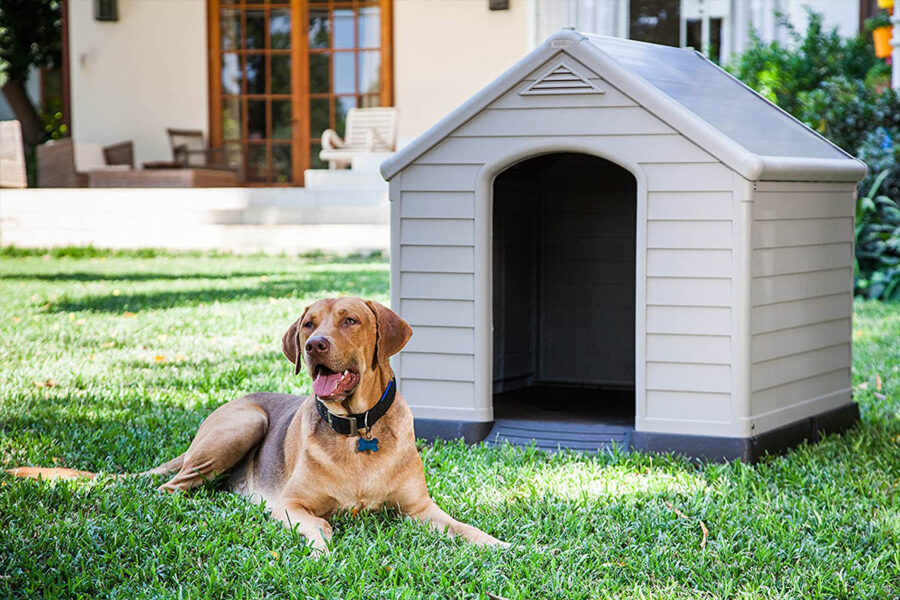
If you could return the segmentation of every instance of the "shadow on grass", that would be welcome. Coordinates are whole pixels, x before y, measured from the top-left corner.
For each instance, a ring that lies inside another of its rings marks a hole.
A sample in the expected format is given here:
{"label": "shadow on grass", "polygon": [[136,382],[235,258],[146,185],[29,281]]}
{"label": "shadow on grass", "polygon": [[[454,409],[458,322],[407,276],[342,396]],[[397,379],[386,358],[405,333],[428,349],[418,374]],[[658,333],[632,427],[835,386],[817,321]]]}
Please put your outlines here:
{"label": "shadow on grass", "polygon": [[91,295],[80,298],[63,297],[58,301],[49,303],[48,312],[70,312],[87,311],[113,313],[121,312],[172,308],[217,302],[224,303],[275,297],[279,298],[334,295],[344,293],[366,297],[387,294],[389,284],[384,269],[362,269],[354,271],[349,278],[347,272],[310,273],[304,276],[270,281],[254,286],[214,288],[210,287],[186,290],[167,290],[148,292],[123,293],[117,296],[111,294]]}
{"label": "shadow on grass", "polygon": [[271,276],[277,277],[286,274],[294,274],[295,271],[260,271],[205,273],[197,272],[175,273],[148,272],[134,273],[102,273],[80,272],[36,273],[4,274],[0,275],[0,280],[22,280],[59,282],[76,281],[81,282],[104,281],[129,281],[182,280],[196,279],[200,280],[211,279],[222,279]]}

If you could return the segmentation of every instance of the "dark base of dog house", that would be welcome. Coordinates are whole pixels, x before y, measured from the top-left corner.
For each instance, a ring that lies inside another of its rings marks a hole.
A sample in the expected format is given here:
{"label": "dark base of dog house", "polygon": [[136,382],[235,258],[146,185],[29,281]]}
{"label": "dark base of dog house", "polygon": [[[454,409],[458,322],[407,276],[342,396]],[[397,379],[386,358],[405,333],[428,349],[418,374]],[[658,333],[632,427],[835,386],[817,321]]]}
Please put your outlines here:
{"label": "dark base of dog house", "polygon": [[733,460],[755,463],[767,454],[781,454],[805,441],[817,442],[828,433],[838,433],[847,429],[859,420],[859,408],[854,402],[818,415],[795,422],[759,435],[746,438],[683,435],[634,431],[634,427],[614,422],[589,423],[573,421],[548,421],[502,418],[492,422],[467,422],[426,419],[415,419],[415,436],[431,441],[435,439],[463,439],[470,444],[485,440],[488,445],[506,441],[513,444],[526,446],[534,443],[537,447],[551,451],[566,448],[583,451],[594,451],[615,446],[625,450],[660,453],[671,452],[694,458],[716,461]]}

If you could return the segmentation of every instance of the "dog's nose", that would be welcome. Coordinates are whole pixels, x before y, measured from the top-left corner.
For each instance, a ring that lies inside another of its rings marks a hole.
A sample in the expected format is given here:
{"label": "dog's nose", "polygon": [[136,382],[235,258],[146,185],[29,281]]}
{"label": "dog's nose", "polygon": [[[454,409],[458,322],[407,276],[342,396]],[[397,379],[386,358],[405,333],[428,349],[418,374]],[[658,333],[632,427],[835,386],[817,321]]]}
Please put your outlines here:
{"label": "dog's nose", "polygon": [[305,348],[308,353],[315,354],[326,354],[330,349],[330,342],[324,337],[320,336],[316,336],[308,339]]}

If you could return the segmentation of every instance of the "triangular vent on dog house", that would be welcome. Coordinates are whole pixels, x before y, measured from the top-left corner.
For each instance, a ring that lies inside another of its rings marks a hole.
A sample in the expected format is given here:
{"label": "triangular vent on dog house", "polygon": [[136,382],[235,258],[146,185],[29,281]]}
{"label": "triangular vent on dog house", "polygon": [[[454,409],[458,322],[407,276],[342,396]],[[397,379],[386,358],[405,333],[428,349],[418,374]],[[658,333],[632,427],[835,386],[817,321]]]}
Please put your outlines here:
{"label": "triangular vent on dog house", "polygon": [[605,93],[602,89],[577,72],[561,60],[535,82],[520,92],[520,95],[571,94],[582,94]]}

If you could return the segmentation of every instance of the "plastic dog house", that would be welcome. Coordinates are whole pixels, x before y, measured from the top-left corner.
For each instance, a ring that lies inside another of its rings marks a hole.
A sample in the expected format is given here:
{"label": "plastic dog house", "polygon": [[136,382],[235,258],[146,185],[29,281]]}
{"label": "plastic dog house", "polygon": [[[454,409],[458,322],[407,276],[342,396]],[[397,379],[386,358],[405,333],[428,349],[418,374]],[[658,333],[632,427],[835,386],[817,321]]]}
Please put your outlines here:
{"label": "plastic dog house", "polygon": [[400,388],[414,410],[418,435],[511,441],[593,449],[612,443],[644,450],[675,451],[694,456],[749,460],[854,423],[859,413],[851,398],[852,271],[856,186],[866,167],[693,51],[563,30],[553,36],[444,119],[381,165],[390,186],[392,243],[391,302],[416,332],[395,366]]}

